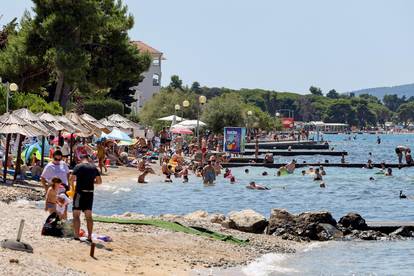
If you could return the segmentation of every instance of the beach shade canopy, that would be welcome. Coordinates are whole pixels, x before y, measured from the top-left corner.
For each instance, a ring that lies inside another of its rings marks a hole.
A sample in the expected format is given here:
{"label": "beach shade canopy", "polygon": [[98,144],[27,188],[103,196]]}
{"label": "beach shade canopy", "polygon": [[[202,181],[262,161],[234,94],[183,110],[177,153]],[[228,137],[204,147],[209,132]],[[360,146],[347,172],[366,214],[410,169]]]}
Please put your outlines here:
{"label": "beach shade canopy", "polygon": [[129,142],[132,142],[132,139],[124,132],[117,128],[115,128],[108,134],[102,134],[101,138],[104,138],[113,140],[117,140]]}
{"label": "beach shade canopy", "polygon": [[107,117],[108,119],[109,120],[113,122],[130,122],[130,120],[124,117],[119,114],[113,114]]}
{"label": "beach shade canopy", "polygon": [[62,124],[65,128],[65,132],[70,133],[85,133],[90,131],[82,126],[78,125],[77,125],[66,117],[64,116],[56,116],[56,117],[60,124]]}
{"label": "beach shade canopy", "polygon": [[193,134],[193,131],[188,128],[182,127],[176,127],[172,129],[171,132],[175,134]]}
{"label": "beach shade canopy", "polygon": [[14,114],[6,113],[0,117],[0,133],[3,134],[19,134],[28,137],[46,136],[48,132],[45,132],[39,129],[34,126],[28,121],[21,119],[15,115]]}
{"label": "beach shade canopy", "polygon": [[117,127],[117,124],[115,122],[111,121],[106,118],[101,118],[103,119],[99,120],[99,124],[100,123],[106,127],[109,128]]}
{"label": "beach shade canopy", "polygon": [[100,136],[102,132],[100,129],[87,121],[81,118],[78,114],[74,113],[68,113],[67,112],[66,117],[67,118],[74,123],[76,127],[82,128],[84,129],[79,135],[83,137],[88,137],[94,135]]}
{"label": "beach shade canopy", "polygon": [[29,122],[34,126],[39,129],[48,134],[54,129],[46,124],[42,123],[40,118],[32,112],[29,110],[25,108],[21,108],[23,109],[20,109],[13,111],[13,114],[22,119]]}
{"label": "beach shade canopy", "polygon": [[160,121],[172,121],[170,122],[174,121],[174,117],[175,117],[175,121],[180,121],[180,122],[185,120],[187,120],[179,116],[174,115],[170,115],[170,116],[163,117],[158,119]]}
{"label": "beach shade canopy", "polygon": [[81,118],[86,121],[92,124],[96,127],[100,129],[102,131],[106,133],[110,133],[111,132],[108,128],[108,127],[101,123],[96,119],[92,116],[88,114],[84,113],[85,114],[80,115]]}
{"label": "beach shade canopy", "polygon": [[139,128],[139,125],[124,117],[118,114],[113,114],[109,116],[108,115],[107,119],[112,122],[116,124],[116,127],[123,129],[134,129]]}
{"label": "beach shade canopy", "polygon": [[52,130],[57,131],[61,131],[65,130],[65,126],[58,122],[60,121],[54,116],[48,113],[38,113],[37,115],[40,119],[42,123],[47,124]]}
{"label": "beach shade canopy", "polygon": [[[193,129],[197,127],[197,120],[186,120],[172,126],[172,128],[182,127],[186,128]],[[199,127],[203,127],[206,126],[206,123],[199,121]]]}

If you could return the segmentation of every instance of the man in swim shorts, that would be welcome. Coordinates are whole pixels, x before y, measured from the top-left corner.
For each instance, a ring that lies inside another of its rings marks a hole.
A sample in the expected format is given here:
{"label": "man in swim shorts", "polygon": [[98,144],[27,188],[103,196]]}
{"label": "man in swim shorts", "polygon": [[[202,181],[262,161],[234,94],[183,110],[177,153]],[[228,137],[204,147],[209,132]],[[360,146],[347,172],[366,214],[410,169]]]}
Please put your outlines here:
{"label": "man in swim shorts", "polygon": [[80,221],[80,215],[83,210],[87,223],[88,237],[88,241],[91,241],[93,228],[92,211],[94,192],[94,184],[101,184],[102,180],[99,172],[96,166],[89,162],[89,155],[82,155],[80,164],[76,165],[70,177],[70,182],[72,186],[76,180],[76,187],[75,194],[73,200],[73,216],[74,238],[75,240],[79,240]]}

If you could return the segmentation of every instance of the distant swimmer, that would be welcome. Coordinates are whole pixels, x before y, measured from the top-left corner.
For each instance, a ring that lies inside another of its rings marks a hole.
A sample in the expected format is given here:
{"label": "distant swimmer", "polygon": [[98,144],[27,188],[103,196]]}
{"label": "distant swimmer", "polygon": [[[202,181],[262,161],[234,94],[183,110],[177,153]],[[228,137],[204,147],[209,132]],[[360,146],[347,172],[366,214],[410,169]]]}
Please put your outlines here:
{"label": "distant swimmer", "polygon": [[411,150],[408,148],[405,153],[406,164],[409,165],[413,165],[414,163],[411,153]]}
{"label": "distant swimmer", "polygon": [[262,171],[262,176],[267,176],[268,174],[265,170],[263,173]]}
{"label": "distant swimmer", "polygon": [[246,169],[244,170],[245,174],[249,174],[249,169]]}
{"label": "distant swimmer", "polygon": [[321,182],[320,184],[320,188],[326,188],[326,186],[324,182]]}
{"label": "distant swimmer", "polygon": [[374,177],[370,177],[369,180],[371,181],[375,181],[375,178]]}
{"label": "distant swimmer", "polygon": [[301,172],[302,176],[305,176],[306,174],[306,170],[302,170]]}
{"label": "distant swimmer", "polygon": [[230,180],[230,184],[234,184],[236,181],[235,177],[233,176],[231,176]]}
{"label": "distant swimmer", "polygon": [[377,144],[381,144],[381,139],[378,135],[377,138]]}
{"label": "distant swimmer", "polygon": [[385,176],[392,176],[393,174],[392,173],[392,169],[390,168],[388,168],[386,174],[385,172]]}
{"label": "distant swimmer", "polygon": [[395,150],[396,155],[397,153],[399,164],[402,164],[403,154],[405,151],[406,153],[407,148],[403,146],[400,145],[396,147]]}
{"label": "distant swimmer", "polygon": [[341,163],[344,164],[346,163],[345,159],[345,155],[343,152],[341,155]]}
{"label": "distant swimmer", "polygon": [[319,168],[321,175],[325,176],[326,175],[326,171],[325,171],[323,166],[320,166]]}
{"label": "distant swimmer", "polygon": [[374,167],[371,159],[369,159],[367,163],[364,167],[364,168],[369,169],[373,169]]}
{"label": "distant swimmer", "polygon": [[296,167],[296,162],[297,164],[296,160],[293,159],[290,163],[286,165],[286,169],[289,174],[293,174]]}
{"label": "distant swimmer", "polygon": [[399,198],[402,199],[406,199],[407,197],[405,194],[404,195],[402,190],[400,190]]}
{"label": "distant swimmer", "polygon": [[316,170],[315,168],[315,172],[314,181],[322,181],[323,179],[323,178],[319,169],[318,167]]}
{"label": "distant swimmer", "polygon": [[256,184],[253,180],[248,186],[245,187],[249,189],[260,190],[270,190],[270,188],[268,188],[268,187]]}

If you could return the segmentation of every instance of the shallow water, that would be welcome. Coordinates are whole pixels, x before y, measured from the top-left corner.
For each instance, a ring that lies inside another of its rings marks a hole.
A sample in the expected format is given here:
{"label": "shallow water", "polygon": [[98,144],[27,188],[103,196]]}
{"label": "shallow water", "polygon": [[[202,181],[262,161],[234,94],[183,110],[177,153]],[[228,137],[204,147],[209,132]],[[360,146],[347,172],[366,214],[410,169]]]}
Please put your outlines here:
{"label": "shallow water", "polygon": [[[108,215],[134,212],[155,215],[166,213],[183,214],[202,209],[211,212],[227,213],[231,211],[250,208],[269,216],[271,208],[284,208],[294,213],[321,209],[330,211],[337,220],[349,211],[359,212],[365,219],[373,221],[414,221],[414,168],[393,169],[394,176],[390,177],[376,174],[378,169],[369,170],[361,168],[326,168],[327,176],[323,178],[327,186],[324,190],[309,176],[302,176],[299,169],[292,175],[279,177],[275,176],[276,169],[266,169],[268,176],[262,176],[263,168],[244,167],[231,169],[237,180],[234,185],[220,175],[214,186],[204,187],[200,179],[190,175],[190,183],[183,184],[180,179],[174,179],[174,183],[164,183],[136,184],[136,177],[127,183],[105,184],[97,188],[94,203],[94,213]],[[268,255],[242,270],[247,275],[414,275],[414,240],[409,241],[355,242],[329,242],[295,254],[285,255]],[[331,145],[337,150],[346,150],[350,154],[347,158],[347,162],[364,163],[369,157],[367,153],[371,152],[373,161],[396,163],[397,159],[394,150],[397,145],[414,146],[414,135],[381,135],[382,143],[376,145],[376,135],[357,135],[357,139],[348,140],[346,135],[325,135],[325,140],[331,140]],[[294,157],[301,163],[304,159],[308,162],[323,161],[328,158],[332,162],[339,162],[340,157],[310,156]],[[270,187],[268,191],[249,190],[244,187],[251,181]],[[400,189],[410,197],[407,199],[399,199]],[[230,270],[213,275],[233,275]],[[286,161],[292,158],[280,158],[275,161]],[[249,168],[249,174],[244,173],[244,168]],[[375,181],[370,181],[369,177],[374,177]]]}

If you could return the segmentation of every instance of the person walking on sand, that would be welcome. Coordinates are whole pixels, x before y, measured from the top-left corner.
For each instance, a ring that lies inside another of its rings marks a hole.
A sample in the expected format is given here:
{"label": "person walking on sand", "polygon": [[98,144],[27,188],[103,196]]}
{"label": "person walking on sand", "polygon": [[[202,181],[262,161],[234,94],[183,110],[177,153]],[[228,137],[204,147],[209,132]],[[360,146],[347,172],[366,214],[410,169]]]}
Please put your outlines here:
{"label": "person walking on sand", "polygon": [[97,184],[98,185],[102,183],[102,179],[98,170],[94,164],[90,163],[88,155],[82,155],[80,164],[76,165],[70,177],[70,182],[72,186],[76,180],[76,185],[75,194],[73,200],[73,217],[74,239],[79,241],[80,221],[80,216],[82,210],[86,218],[88,234],[87,240],[91,242],[92,238],[93,225],[92,212],[94,192],[94,185]]}
{"label": "person walking on sand", "polygon": [[105,171],[105,173],[107,173],[107,169],[105,165],[106,155],[106,150],[104,145],[103,142],[98,142],[97,147],[97,153],[98,163],[101,175],[102,173],[103,175],[103,167]]}
{"label": "person walking on sand", "polygon": [[54,177],[60,178],[62,182],[65,187],[66,190],[69,190],[68,182],[69,174],[69,168],[67,164],[63,161],[62,160],[63,156],[61,151],[60,150],[56,150],[53,154],[53,161],[52,161],[45,166],[42,173],[40,178],[42,184],[45,189],[46,193],[47,192],[49,185],[53,182],[51,182]]}

